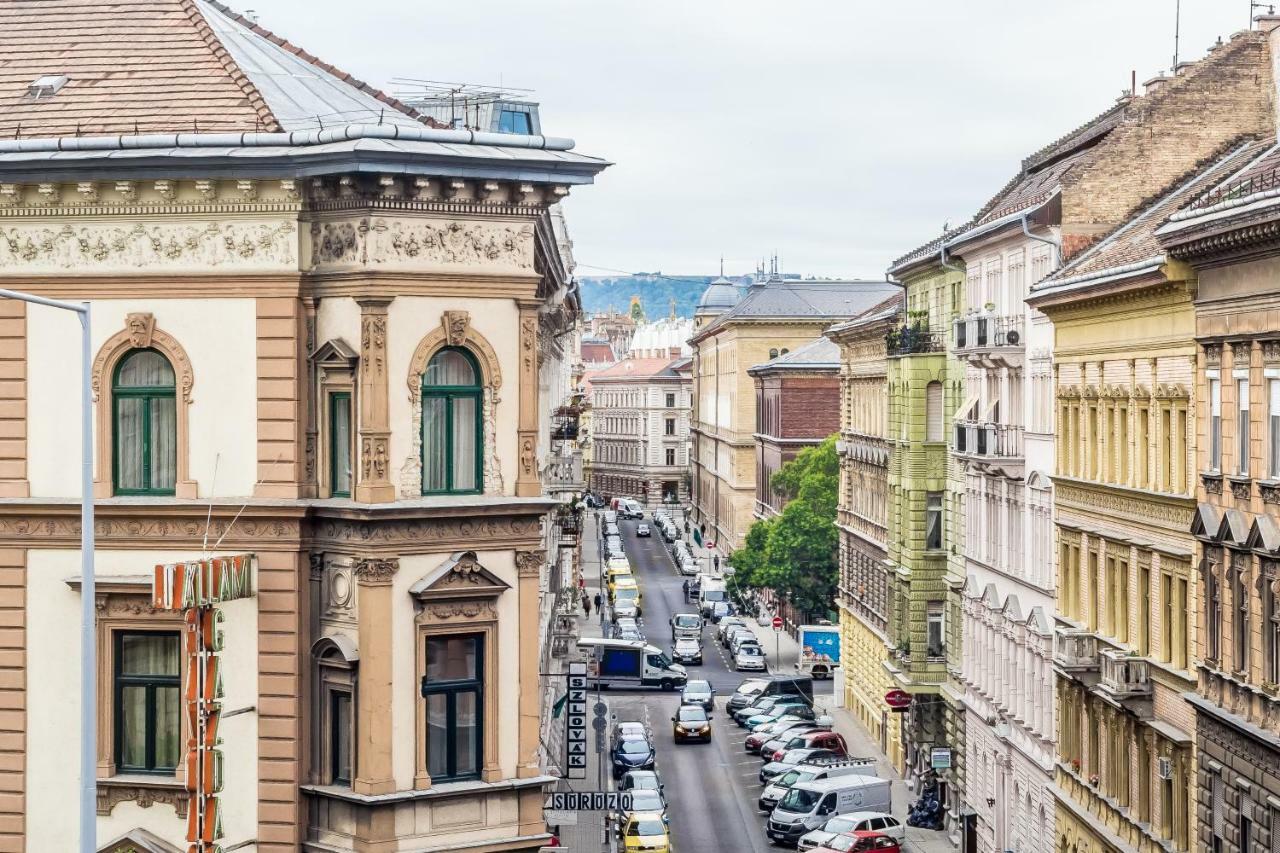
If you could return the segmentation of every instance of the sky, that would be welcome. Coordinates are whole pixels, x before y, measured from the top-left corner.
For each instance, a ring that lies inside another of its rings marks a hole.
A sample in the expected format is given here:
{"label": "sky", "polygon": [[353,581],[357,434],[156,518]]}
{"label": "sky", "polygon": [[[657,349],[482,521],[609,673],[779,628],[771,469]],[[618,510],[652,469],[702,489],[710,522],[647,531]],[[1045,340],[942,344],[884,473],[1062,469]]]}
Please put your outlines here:
{"label": "sky", "polygon": [[[967,218],[1017,172],[1020,159],[1109,107],[1135,77],[1139,84],[1173,64],[1176,0],[969,0],[911,4],[898,0],[627,0],[466,0],[448,3],[398,0],[361,0],[358,16],[338,0],[241,0],[236,10],[253,9],[262,25],[371,84],[393,89],[393,77],[492,84],[533,89],[546,134],[575,138],[578,151],[613,162],[593,186],[575,187],[565,205],[580,275],[661,271],[667,274],[710,274],[751,272],[763,257],[778,254],[784,271],[819,276],[882,277],[889,262]],[[1199,60],[1211,44],[1249,26],[1249,0],[1181,0],[1180,59]]]}

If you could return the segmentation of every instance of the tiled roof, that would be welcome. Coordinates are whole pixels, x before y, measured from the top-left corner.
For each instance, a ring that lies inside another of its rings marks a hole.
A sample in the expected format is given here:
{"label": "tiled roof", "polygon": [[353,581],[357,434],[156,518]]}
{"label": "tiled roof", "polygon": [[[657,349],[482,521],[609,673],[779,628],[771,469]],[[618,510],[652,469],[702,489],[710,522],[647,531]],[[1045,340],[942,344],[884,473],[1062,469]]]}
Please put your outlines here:
{"label": "tiled roof", "polygon": [[836,343],[825,337],[820,337],[791,351],[749,369],[749,373],[776,368],[789,369],[838,369],[840,365],[840,348]]}
{"label": "tiled roof", "polygon": [[834,325],[826,330],[825,334],[837,333],[887,319],[901,312],[905,302],[905,291],[901,290],[853,319]]}
{"label": "tiled roof", "polygon": [[962,233],[974,223],[967,222],[957,228],[946,230],[942,235],[894,260],[889,269],[890,274],[894,274],[908,266],[924,259],[938,257],[943,242]]}
{"label": "tiled roof", "polygon": [[1155,232],[1169,217],[1209,188],[1229,177],[1271,146],[1274,139],[1237,143],[1227,152],[1199,165],[1191,173],[1184,175],[1150,201],[1140,206],[1138,212],[1110,234],[1066,265],[1033,287],[1033,293],[1055,292],[1070,287],[1079,280],[1098,276],[1112,271],[1127,270],[1149,261],[1153,264],[1163,262],[1164,254]]}
{"label": "tiled roof", "polygon": [[1072,167],[1090,156],[1090,151],[1086,149],[1072,154],[1054,162],[1043,169],[1028,173],[1022,172],[996,197],[992,199],[975,220],[974,226],[983,225],[1040,204],[1049,199],[1060,184],[1062,179]]}
{"label": "tiled roof", "polygon": [[699,339],[711,331],[732,322],[755,319],[792,319],[839,320],[856,316],[900,290],[900,285],[886,280],[861,280],[827,281],[772,279],[765,283],[751,286],[739,302],[732,308],[720,315],[690,340]]}
{"label": "tiled roof", "polygon": [[[420,117],[407,106],[326,63],[211,0],[0,0],[0,136],[12,138],[175,132],[241,132],[313,129],[326,120],[329,124],[395,122],[421,126]],[[27,90],[38,77],[67,75],[69,81],[55,94],[35,99]]]}
{"label": "tiled roof", "polygon": [[583,361],[593,363],[612,362],[617,359],[610,344],[606,342],[590,342],[584,341],[581,346],[581,354]]}
{"label": "tiled roof", "polygon": [[653,358],[628,358],[593,374],[591,382],[596,383],[602,381],[640,379],[667,376],[675,378],[676,374],[669,369],[689,359]]}

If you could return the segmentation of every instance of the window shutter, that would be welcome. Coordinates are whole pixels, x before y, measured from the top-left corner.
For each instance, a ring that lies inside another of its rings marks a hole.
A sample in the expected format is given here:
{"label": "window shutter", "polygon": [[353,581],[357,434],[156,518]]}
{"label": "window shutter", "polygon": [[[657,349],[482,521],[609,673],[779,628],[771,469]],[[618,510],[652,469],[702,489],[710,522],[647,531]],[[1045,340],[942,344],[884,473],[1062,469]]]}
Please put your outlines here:
{"label": "window shutter", "polygon": [[1224,833],[1223,816],[1223,781],[1220,775],[1215,774],[1212,779],[1211,790],[1211,817],[1212,831],[1215,836],[1223,837]]}
{"label": "window shutter", "polygon": [[943,440],[943,385],[937,381],[928,383],[926,390],[926,440],[934,442]]}

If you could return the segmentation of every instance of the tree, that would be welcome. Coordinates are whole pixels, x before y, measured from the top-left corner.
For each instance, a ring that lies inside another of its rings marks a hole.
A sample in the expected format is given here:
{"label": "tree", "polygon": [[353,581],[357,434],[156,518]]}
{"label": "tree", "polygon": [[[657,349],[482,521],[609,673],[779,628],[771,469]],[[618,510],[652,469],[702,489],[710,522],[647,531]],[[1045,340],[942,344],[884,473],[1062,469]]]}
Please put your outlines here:
{"label": "tree", "polygon": [[838,581],[836,513],[838,498],[839,464],[834,435],[818,446],[807,448],[773,474],[773,490],[789,500],[778,517],[755,522],[749,530],[743,547],[733,554],[735,586],[739,588],[770,589],[805,612],[823,612],[830,609]]}
{"label": "tree", "polygon": [[639,296],[633,294],[629,310],[630,315],[633,321],[638,324],[644,322],[645,318],[645,313]]}

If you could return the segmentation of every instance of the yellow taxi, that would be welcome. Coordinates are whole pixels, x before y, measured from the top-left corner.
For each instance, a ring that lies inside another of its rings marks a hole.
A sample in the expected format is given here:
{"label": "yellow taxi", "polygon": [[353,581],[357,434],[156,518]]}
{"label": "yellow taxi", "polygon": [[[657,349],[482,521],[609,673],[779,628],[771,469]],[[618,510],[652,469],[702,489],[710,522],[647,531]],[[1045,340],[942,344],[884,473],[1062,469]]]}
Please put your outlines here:
{"label": "yellow taxi", "polygon": [[628,814],[622,828],[623,851],[645,851],[645,853],[672,853],[673,849],[667,825],[660,812],[636,812]]}
{"label": "yellow taxi", "polygon": [[638,607],[641,600],[641,593],[636,579],[629,575],[621,575],[612,580],[609,590],[611,600],[616,602],[620,598],[624,597],[634,600]]}
{"label": "yellow taxi", "polygon": [[611,567],[606,570],[606,583],[610,599],[612,597],[618,580],[624,578],[634,581],[634,577],[631,572],[629,566],[625,568],[619,567]]}

